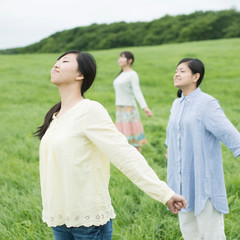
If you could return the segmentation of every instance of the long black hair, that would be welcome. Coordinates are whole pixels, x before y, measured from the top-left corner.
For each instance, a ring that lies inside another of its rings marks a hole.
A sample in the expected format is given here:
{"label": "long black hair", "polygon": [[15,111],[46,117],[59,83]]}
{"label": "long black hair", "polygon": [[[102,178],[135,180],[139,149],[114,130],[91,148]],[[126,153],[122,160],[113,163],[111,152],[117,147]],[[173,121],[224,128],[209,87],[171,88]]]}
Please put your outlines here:
{"label": "long black hair", "polygon": [[[190,58],[185,58],[183,59],[179,62],[177,66],[178,66],[182,63],[187,63],[187,64],[190,69],[193,75],[194,74],[199,73],[200,75],[200,76],[197,82],[197,88],[200,85],[203,79],[205,71],[204,65],[199,59],[195,58],[196,59]],[[177,92],[178,99],[179,98],[180,98],[182,94],[182,90],[180,88]]]}
{"label": "long black hair", "polygon": [[[64,56],[71,53],[76,54],[76,59],[78,63],[78,69],[80,73],[84,76],[83,82],[80,91],[81,91],[81,95],[84,96],[84,93],[90,88],[94,81],[96,74],[96,64],[95,60],[91,54],[78,51],[79,50],[71,50],[62,54],[57,60],[61,59]],[[33,134],[40,139],[43,137],[49,126],[52,120],[53,114],[57,112],[61,109],[61,102],[55,104],[47,113],[45,117],[44,122],[42,126],[38,127],[38,130]]]}

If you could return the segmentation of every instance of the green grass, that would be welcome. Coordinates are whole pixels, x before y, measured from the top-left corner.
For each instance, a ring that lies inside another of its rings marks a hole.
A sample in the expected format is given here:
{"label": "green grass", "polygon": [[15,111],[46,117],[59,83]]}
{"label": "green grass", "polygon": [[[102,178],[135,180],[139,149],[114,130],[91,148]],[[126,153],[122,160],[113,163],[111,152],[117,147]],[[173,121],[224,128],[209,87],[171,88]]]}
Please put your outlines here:
{"label": "green grass", "polygon": [[[0,212],[0,240],[18,240],[53,239],[51,230],[41,221],[41,201],[39,181],[38,156],[39,141],[30,135],[42,122],[46,111],[59,100],[58,89],[50,83],[50,70],[59,54],[35,54],[31,55],[0,55]],[[184,57],[197,57],[205,63],[206,69],[206,74],[201,86],[202,90],[217,98],[229,119],[240,132],[240,76],[239,72],[240,60],[239,56],[240,48],[240,39],[207,41],[156,46],[127,48],[135,54],[134,69],[139,73],[142,89],[148,104],[154,114],[154,118],[148,118],[140,111],[141,116],[148,142],[143,148],[143,154],[161,179],[166,180],[166,170],[167,162],[164,156],[165,150],[165,131],[167,124],[171,105],[176,96],[176,90],[173,86],[173,75],[178,61]],[[153,200],[142,192],[121,173],[112,166],[111,173],[110,190],[117,217],[114,221],[114,228],[113,239],[121,240],[172,239],[182,239],[177,217],[166,210],[165,206]],[[87,93],[86,97],[101,102],[108,110],[112,118],[115,119],[114,93],[112,84],[113,80],[120,70],[117,64],[117,60],[120,52],[126,49],[111,49],[113,50],[97,51],[91,52],[97,60],[98,72],[96,80],[91,90]],[[235,159],[230,150],[223,146],[224,169],[230,214],[225,215],[225,231],[228,239],[239,239],[240,223],[239,213],[240,205],[240,179],[239,175],[240,159]]]}

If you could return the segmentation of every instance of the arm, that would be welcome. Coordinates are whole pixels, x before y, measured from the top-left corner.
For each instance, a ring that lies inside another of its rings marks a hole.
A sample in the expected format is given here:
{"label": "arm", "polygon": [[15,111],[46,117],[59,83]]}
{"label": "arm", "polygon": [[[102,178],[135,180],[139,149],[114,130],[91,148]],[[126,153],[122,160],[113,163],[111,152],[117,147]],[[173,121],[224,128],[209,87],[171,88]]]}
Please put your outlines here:
{"label": "arm", "polygon": [[159,179],[153,170],[147,163],[143,156],[132,146],[128,144],[126,137],[119,132],[116,128],[108,114],[106,110],[99,104],[95,103],[90,108],[86,119],[85,134],[96,147],[122,172],[135,184],[143,191],[147,194],[154,199],[159,201],[165,204],[173,197],[174,201],[172,200],[168,203],[172,211],[178,212],[177,208],[173,203],[180,202],[184,207],[185,203],[183,198],[177,200],[174,193],[167,185],[167,184]]}
{"label": "arm", "polygon": [[131,84],[134,95],[139,104],[142,109],[148,109],[146,102],[143,95],[140,87],[139,80],[138,76],[136,72],[133,72],[131,76]]}
{"label": "arm", "polygon": [[145,100],[140,87],[139,80],[137,73],[134,72],[134,74],[131,78],[131,84],[133,91],[134,95],[141,107],[142,109],[143,107],[144,111],[148,117],[152,117],[153,115],[152,111],[148,108]]}
{"label": "arm", "polygon": [[236,157],[240,155],[240,134],[237,130],[228,119],[225,115],[223,110],[220,106],[217,100],[213,99],[215,100],[210,101],[207,106],[204,115],[204,123],[208,131],[212,133],[215,137],[225,144],[233,153]]}

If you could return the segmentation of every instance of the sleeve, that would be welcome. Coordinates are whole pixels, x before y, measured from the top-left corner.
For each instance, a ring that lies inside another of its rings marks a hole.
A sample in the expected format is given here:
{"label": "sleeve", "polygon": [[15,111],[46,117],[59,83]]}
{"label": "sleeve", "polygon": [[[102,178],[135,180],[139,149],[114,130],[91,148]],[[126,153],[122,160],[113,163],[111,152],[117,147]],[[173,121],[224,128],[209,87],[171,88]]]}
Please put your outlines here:
{"label": "sleeve", "polygon": [[225,144],[233,153],[235,157],[239,156],[240,154],[240,134],[238,131],[232,124],[225,115],[223,110],[216,99],[214,99],[209,102],[205,111],[204,118],[204,122],[207,129],[210,132],[219,140]]}
{"label": "sleeve", "polygon": [[86,124],[84,130],[85,134],[92,143],[109,159],[112,164],[116,167],[124,174],[136,185],[143,191],[147,194],[154,199],[159,201],[164,204],[175,194],[167,185],[164,181],[161,181],[153,170],[147,163],[143,156],[137,151],[135,147],[131,146],[124,135],[118,131],[107,112],[103,106],[96,102],[90,106],[86,119]]}
{"label": "sleeve", "polygon": [[142,109],[146,107],[147,107],[147,105],[143,95],[140,87],[139,80],[138,76],[136,72],[132,72],[135,74],[132,74],[131,79],[131,84],[134,95],[139,104]]}

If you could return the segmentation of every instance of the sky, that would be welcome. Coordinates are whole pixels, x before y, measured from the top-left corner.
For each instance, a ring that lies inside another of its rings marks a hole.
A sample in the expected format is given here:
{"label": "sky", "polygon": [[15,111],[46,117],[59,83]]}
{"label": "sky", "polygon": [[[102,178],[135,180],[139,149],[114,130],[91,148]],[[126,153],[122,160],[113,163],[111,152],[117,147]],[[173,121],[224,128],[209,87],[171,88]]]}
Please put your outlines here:
{"label": "sky", "polygon": [[135,22],[140,21],[145,22],[161,18],[167,14],[173,16],[181,14],[189,14],[196,11],[203,11],[212,10],[216,11],[229,9],[233,8],[240,11],[240,0],[116,0],[58,0],[0,0],[0,49],[12,48],[17,47],[22,47],[39,41],[57,32],[81,26],[87,26],[95,23],[99,24],[104,23],[110,23],[123,21],[128,22]]}

